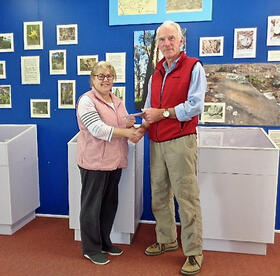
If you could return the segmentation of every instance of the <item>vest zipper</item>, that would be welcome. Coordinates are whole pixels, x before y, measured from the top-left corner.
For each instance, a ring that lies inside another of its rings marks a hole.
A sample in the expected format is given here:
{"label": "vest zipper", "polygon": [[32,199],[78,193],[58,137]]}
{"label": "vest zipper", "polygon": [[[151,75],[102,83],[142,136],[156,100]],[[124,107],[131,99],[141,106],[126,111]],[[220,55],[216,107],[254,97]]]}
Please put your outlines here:
{"label": "vest zipper", "polygon": [[[163,90],[162,92],[163,86],[163,81],[164,77],[160,69],[159,71],[162,77],[162,80],[160,92],[160,108],[162,107],[161,104],[162,104],[161,101],[162,103],[162,98]],[[158,132],[158,128],[159,122],[157,122],[156,125],[156,136],[159,143]]]}

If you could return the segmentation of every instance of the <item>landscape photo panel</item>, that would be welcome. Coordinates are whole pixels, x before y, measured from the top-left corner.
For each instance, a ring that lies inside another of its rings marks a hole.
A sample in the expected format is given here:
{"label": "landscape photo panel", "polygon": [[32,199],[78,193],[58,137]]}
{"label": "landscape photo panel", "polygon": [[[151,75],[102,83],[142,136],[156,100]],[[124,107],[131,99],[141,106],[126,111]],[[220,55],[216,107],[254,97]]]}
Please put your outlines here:
{"label": "landscape photo panel", "polygon": [[255,125],[280,126],[280,63],[251,63],[249,64],[226,64],[204,65],[207,78],[208,87],[205,98],[205,103],[225,103],[225,120],[222,124],[235,125]]}

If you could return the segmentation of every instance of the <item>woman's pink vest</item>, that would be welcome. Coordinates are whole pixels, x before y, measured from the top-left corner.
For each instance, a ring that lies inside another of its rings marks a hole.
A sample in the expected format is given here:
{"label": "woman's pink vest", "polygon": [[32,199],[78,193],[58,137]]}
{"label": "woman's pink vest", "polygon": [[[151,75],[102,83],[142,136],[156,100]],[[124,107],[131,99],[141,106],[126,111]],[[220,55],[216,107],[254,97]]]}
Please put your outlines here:
{"label": "woman's pink vest", "polygon": [[[114,170],[118,168],[126,168],[127,166],[128,143],[126,138],[112,138],[110,142],[95,138],[87,129],[77,113],[77,120],[80,131],[78,135],[77,144],[77,162],[80,167],[90,170],[98,170],[107,171]],[[91,98],[102,121],[107,125],[119,128],[126,128],[126,122],[124,118],[127,113],[126,108],[119,98],[112,94],[111,95],[116,111],[114,111],[112,107],[105,102],[98,92],[93,89],[83,94]]]}

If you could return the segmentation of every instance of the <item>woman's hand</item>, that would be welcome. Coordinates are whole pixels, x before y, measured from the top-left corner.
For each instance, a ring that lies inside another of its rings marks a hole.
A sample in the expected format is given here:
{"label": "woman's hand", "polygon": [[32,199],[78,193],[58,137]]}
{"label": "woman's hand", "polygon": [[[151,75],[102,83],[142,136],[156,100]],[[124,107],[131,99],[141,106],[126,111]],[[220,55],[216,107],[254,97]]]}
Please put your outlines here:
{"label": "woman's hand", "polygon": [[131,128],[114,128],[114,131],[112,136],[113,138],[117,138],[124,137],[130,140],[131,139],[135,139],[136,135],[135,132],[136,134],[136,129],[133,127],[129,127]]}
{"label": "woman's hand", "polygon": [[128,140],[132,140],[132,141],[136,139],[137,138],[136,133],[136,129],[134,127],[130,127],[130,128],[125,129],[126,133],[126,138],[127,136]]}
{"label": "woman's hand", "polygon": [[126,119],[126,127],[128,128],[133,127],[136,121],[135,117],[133,116],[127,116]]}

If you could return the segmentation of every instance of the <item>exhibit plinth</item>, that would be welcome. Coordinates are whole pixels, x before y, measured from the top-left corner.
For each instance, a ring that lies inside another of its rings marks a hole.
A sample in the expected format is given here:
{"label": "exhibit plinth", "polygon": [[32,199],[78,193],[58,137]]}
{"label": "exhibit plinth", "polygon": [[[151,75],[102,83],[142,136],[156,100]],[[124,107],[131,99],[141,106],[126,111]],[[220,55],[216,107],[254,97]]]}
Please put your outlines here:
{"label": "exhibit plinth", "polygon": [[262,128],[228,127],[198,127],[198,177],[199,181],[203,223],[203,235],[204,249],[211,250],[265,255],[267,243],[274,243],[274,237],[278,172],[279,150]]}
{"label": "exhibit plinth", "polygon": [[35,210],[40,206],[39,197],[38,157],[37,150],[37,129],[36,125],[0,125],[0,211],[0,234],[11,235],[30,221],[35,217]]}
{"label": "exhibit plinth", "polygon": [[[111,234],[111,239],[113,243],[130,244],[134,233],[135,233],[141,217],[143,209],[143,157],[144,153],[143,148],[143,139],[136,144],[134,144],[129,142],[128,163],[128,169],[123,169],[121,179],[119,185],[119,202],[117,211]],[[81,186],[80,173],[76,162],[77,140],[77,133],[68,143],[68,173],[69,195],[69,227],[74,230],[74,240],[81,240],[80,233],[79,212],[80,214],[80,202]]]}

